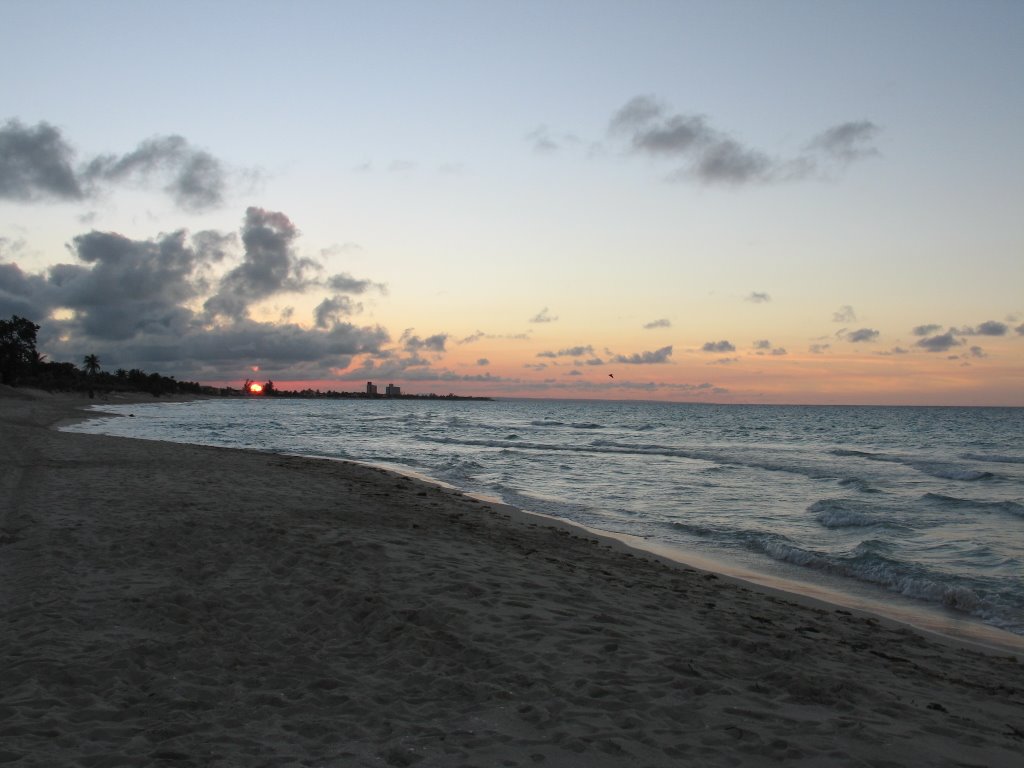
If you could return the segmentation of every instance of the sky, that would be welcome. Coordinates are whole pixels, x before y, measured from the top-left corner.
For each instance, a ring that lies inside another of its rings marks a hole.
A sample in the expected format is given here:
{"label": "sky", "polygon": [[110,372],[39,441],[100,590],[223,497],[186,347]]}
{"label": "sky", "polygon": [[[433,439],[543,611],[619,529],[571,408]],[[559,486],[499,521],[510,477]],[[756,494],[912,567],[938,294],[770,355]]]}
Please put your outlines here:
{"label": "sky", "polygon": [[49,359],[75,362],[96,353],[104,370],[136,368],[220,386],[270,379],[281,389],[361,390],[369,380],[411,393],[722,402],[1024,406],[1024,2],[668,1],[457,2],[77,2],[0,0],[4,77],[0,79],[0,319],[16,314],[40,324],[38,347]]}

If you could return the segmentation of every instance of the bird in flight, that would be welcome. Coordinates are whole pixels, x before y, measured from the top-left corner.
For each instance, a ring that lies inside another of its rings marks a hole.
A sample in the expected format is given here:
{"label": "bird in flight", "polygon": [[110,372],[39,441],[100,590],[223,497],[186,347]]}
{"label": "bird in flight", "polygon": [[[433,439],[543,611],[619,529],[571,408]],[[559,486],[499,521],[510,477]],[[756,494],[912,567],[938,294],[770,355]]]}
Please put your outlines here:
{"label": "bird in flight", "polygon": [[614,378],[614,375],[610,373],[607,375],[611,378]]}

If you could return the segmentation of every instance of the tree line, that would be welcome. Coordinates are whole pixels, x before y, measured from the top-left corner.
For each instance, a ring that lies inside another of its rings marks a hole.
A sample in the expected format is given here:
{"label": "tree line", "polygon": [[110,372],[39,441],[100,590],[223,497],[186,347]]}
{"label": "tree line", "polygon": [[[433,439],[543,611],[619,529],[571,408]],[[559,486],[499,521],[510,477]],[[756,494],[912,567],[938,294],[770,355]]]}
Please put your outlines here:
{"label": "tree line", "polygon": [[195,382],[181,382],[170,376],[146,372],[140,369],[118,369],[114,372],[103,371],[100,359],[93,353],[84,355],[80,366],[69,362],[48,361],[35,347],[40,326],[25,318],[13,314],[10,320],[0,320],[0,383],[10,386],[34,387],[50,391],[74,391],[88,392],[91,396],[96,392],[146,392],[156,396],[168,394],[200,394],[210,389]]}

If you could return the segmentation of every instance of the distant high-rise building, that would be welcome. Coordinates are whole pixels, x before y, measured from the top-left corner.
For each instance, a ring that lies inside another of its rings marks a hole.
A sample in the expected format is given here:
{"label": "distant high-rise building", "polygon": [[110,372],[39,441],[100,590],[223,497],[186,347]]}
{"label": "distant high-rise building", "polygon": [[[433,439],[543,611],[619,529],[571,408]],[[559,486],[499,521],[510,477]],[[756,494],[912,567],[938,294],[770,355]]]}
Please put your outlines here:
{"label": "distant high-rise building", "polygon": [[385,391],[386,397],[398,397],[401,395],[401,391],[400,387],[389,383],[386,387]]}
{"label": "distant high-rise building", "polygon": [[369,396],[376,396],[378,393],[378,387],[368,380],[366,388],[366,394]]}

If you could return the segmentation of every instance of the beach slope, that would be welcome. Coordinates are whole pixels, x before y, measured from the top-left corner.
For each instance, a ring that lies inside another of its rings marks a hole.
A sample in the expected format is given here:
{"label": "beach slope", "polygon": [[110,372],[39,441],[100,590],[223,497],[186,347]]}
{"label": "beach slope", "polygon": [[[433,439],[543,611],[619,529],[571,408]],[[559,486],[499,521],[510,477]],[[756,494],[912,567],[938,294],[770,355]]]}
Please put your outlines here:
{"label": "beach slope", "polygon": [[721,577],[621,552],[608,545],[406,477],[343,462],[59,432],[51,427],[89,401],[4,391],[0,405],[0,763],[22,766],[362,766],[981,765],[1019,767],[1024,746],[1024,670],[1016,659],[935,642],[911,630],[834,608],[815,608],[749,590]]}

